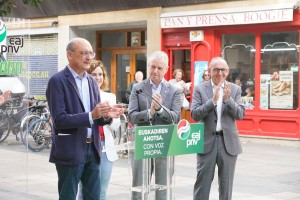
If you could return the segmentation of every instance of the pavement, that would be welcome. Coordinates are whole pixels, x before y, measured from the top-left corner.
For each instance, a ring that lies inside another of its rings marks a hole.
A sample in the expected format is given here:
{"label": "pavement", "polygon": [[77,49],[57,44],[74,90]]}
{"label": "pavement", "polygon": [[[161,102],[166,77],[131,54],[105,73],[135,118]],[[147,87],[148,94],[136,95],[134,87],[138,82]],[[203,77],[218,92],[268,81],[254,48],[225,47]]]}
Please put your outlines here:
{"label": "pavement", "polygon": [[[258,141],[252,141],[247,138],[242,138],[243,153],[238,156],[233,191],[233,200],[300,200],[300,145],[290,146],[277,144],[262,143]],[[49,200],[58,199],[57,190],[57,177],[54,165],[48,162],[49,153],[49,149],[36,153],[26,150],[25,146],[21,143],[16,141],[14,136],[10,136],[4,143],[0,144],[0,156],[1,160],[0,169],[0,200]],[[195,181],[196,173],[196,158],[194,154],[184,155],[175,157],[175,169],[173,195],[175,200],[192,200],[193,185]],[[126,200],[130,199],[130,191],[131,173],[129,161],[127,157],[123,156],[119,160],[115,162],[109,187],[107,200]],[[217,171],[212,186],[209,200],[218,200],[218,188]]]}

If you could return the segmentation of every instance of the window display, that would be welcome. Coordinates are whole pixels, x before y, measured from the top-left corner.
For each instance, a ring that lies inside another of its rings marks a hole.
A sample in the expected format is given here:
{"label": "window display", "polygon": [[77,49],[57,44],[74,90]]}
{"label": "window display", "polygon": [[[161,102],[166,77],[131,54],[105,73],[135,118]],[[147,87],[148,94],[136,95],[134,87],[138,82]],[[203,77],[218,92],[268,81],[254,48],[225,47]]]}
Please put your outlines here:
{"label": "window display", "polygon": [[229,81],[241,86],[242,91],[242,95],[241,102],[245,107],[247,109],[254,109],[254,100],[255,95],[254,91],[255,85],[254,86],[255,52],[255,38],[254,34],[225,34],[222,38],[222,47],[223,45],[222,55],[228,63],[230,70],[227,81]]}
{"label": "window display", "polygon": [[287,109],[285,110],[296,109],[298,105],[297,101],[298,97],[298,58],[299,50],[297,45],[299,40],[298,32],[294,31],[284,32],[263,33],[261,40],[262,45],[261,54],[262,63],[261,70],[261,76],[260,78],[269,76],[269,81],[267,85],[261,86],[261,95],[262,95],[262,89],[265,90],[265,87],[268,87],[268,102],[263,102],[262,99],[266,95],[261,96],[260,106],[263,109]]}

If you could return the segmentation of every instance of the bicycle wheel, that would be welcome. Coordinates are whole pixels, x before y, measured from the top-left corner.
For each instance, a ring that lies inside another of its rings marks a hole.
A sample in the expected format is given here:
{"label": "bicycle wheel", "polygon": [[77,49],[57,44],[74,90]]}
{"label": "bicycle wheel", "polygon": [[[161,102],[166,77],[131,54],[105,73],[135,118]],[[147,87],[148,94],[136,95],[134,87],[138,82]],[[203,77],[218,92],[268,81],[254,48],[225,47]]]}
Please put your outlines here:
{"label": "bicycle wheel", "polygon": [[27,132],[27,131],[32,122],[36,121],[36,120],[40,119],[40,116],[36,115],[28,115],[30,116],[26,116],[21,122],[20,127],[20,133],[23,144],[26,146],[26,138],[25,140]]}
{"label": "bicycle wheel", "polygon": [[49,138],[50,140],[52,136],[52,126],[47,119],[37,119],[39,120],[32,121],[27,131],[27,133],[25,136],[25,140],[26,144],[30,150],[34,152],[38,152],[46,148],[47,148]]}
{"label": "bicycle wheel", "polygon": [[8,136],[10,132],[9,123],[9,119],[7,117],[3,116],[2,118],[1,116],[0,125],[0,143],[4,141]]}

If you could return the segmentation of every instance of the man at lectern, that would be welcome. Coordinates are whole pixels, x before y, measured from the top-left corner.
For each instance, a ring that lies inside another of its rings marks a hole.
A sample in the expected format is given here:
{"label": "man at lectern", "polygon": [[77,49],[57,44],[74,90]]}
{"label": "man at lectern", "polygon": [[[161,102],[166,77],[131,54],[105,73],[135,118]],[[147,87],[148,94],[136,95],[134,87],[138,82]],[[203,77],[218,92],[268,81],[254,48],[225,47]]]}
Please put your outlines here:
{"label": "man at lectern", "polygon": [[219,200],[231,200],[234,174],[237,157],[242,151],[238,130],[236,124],[236,120],[240,120],[244,118],[245,112],[245,108],[240,104],[241,94],[241,87],[235,84],[225,81],[229,73],[229,68],[227,63],[222,57],[216,57],[211,60],[209,68],[211,77],[210,81],[203,82],[195,87],[193,97],[191,108],[191,116],[196,121],[203,121],[204,125],[204,148],[203,153],[197,154],[197,176],[194,188],[194,200],[209,200],[210,189],[214,176],[216,164],[218,166],[219,190]]}
{"label": "man at lectern", "polygon": [[[163,125],[175,123],[178,123],[180,117],[182,101],[180,89],[167,82],[164,77],[168,70],[168,58],[167,54],[161,51],[157,51],[152,54],[148,60],[148,66],[147,66],[149,77],[141,82],[134,85],[131,96],[130,95],[128,114],[129,122],[137,126]],[[167,158],[165,157],[159,158],[151,159],[151,173],[154,169],[155,177],[155,184],[162,185],[167,185]],[[132,186],[135,187],[142,186],[143,182],[143,160],[133,160],[133,179]],[[155,200],[167,200],[167,194],[166,190],[158,190],[155,194]],[[136,192],[132,192],[132,199],[137,200],[142,199],[142,193]],[[133,138],[134,140],[134,133]]]}

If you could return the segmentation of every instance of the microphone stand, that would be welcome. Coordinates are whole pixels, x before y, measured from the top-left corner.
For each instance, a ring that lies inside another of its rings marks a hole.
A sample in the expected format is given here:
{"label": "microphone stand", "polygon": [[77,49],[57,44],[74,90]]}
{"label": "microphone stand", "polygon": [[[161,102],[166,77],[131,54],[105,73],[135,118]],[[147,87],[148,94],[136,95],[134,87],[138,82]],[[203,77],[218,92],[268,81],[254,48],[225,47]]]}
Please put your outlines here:
{"label": "microphone stand", "polygon": [[[174,157],[170,156],[167,156],[167,167],[166,165],[167,171],[167,183],[165,187],[165,188],[162,186],[157,187],[166,190],[167,194],[167,200],[171,200],[172,198],[172,192],[170,188],[171,188],[172,180],[171,176],[172,178],[171,166],[174,166]],[[142,91],[142,89],[135,91],[138,93],[136,94],[141,94],[149,97],[154,101],[161,106],[161,108],[167,112],[171,120],[172,124],[175,124],[172,116],[167,108],[160,103],[150,95],[149,94]]]}
{"label": "microphone stand", "polygon": [[136,91],[138,95],[139,94],[143,94],[149,97],[154,101],[162,107],[160,108],[164,108],[162,109],[167,112],[171,120],[172,124],[175,124],[172,116],[167,108],[160,103],[149,94],[145,92],[141,91],[143,90],[141,89]]}

